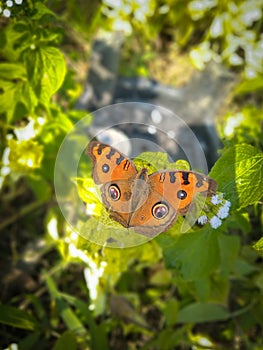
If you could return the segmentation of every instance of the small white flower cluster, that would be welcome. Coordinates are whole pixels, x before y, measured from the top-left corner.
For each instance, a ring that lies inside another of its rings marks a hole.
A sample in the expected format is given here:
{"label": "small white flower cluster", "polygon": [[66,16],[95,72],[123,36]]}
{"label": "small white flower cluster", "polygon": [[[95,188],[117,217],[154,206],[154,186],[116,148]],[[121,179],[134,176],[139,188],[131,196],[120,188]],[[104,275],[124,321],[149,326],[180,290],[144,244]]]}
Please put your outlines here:
{"label": "small white flower cluster", "polygon": [[9,10],[13,7],[14,3],[17,5],[21,5],[23,1],[24,0],[7,0],[5,4],[6,8],[2,8],[0,5],[0,14],[2,13],[4,17],[9,18],[11,15],[11,10]]}
{"label": "small white flower cluster", "polygon": [[219,206],[217,208],[217,212],[215,213],[214,214],[212,209],[213,216],[210,218],[206,215],[205,215],[200,216],[197,221],[199,225],[205,225],[208,221],[213,229],[217,229],[222,223],[222,219],[225,219],[229,214],[230,207],[231,205],[230,201],[226,200],[223,199],[223,194],[218,194],[220,195],[215,195],[211,197],[211,204],[215,206]]}

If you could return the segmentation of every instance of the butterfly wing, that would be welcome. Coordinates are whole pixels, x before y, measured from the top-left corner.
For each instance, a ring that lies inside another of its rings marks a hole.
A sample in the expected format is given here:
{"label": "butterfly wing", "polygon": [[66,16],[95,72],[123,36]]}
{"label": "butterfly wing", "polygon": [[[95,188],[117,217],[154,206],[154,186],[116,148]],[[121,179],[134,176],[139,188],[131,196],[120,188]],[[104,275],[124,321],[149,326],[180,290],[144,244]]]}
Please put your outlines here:
{"label": "butterfly wing", "polygon": [[92,174],[95,183],[102,186],[100,188],[101,191],[102,201],[105,207],[109,210],[111,217],[125,227],[127,227],[129,219],[131,207],[132,184],[138,172],[133,162],[124,155],[112,147],[108,145],[95,141],[91,141],[88,146],[87,151],[87,155],[91,158],[93,167]]}
{"label": "butterfly wing", "polygon": [[118,180],[114,182],[109,182],[103,185],[101,189],[102,200],[105,206],[110,212],[110,217],[121,224],[125,227],[129,227],[129,219],[131,214],[132,188],[132,178],[127,180]]}
{"label": "butterfly wing", "polygon": [[217,185],[215,181],[204,175],[195,172],[187,171],[172,171],[168,170],[154,173],[148,177],[149,191],[149,195],[148,197],[141,207],[137,208],[131,218],[129,225],[134,228],[135,231],[152,237],[160,233],[165,231],[173,225],[177,218],[178,214],[182,215],[186,214],[191,204],[196,193],[200,193],[203,195],[211,195],[215,193]]}
{"label": "butterfly wing", "polygon": [[172,205],[175,210],[180,214],[184,214],[188,211],[189,207],[192,202],[195,195],[199,193],[205,196],[210,196],[216,193],[217,184],[214,180],[203,174],[191,171],[180,171],[182,170],[172,171],[168,170],[154,173],[149,176],[149,180],[153,189],[159,193],[162,194],[166,201]]}
{"label": "butterfly wing", "polygon": [[133,162],[124,155],[111,146],[95,141],[91,141],[88,146],[86,154],[91,158],[93,167],[92,174],[95,183],[98,184],[106,184],[104,183],[120,180],[126,180],[137,174],[136,168]]}
{"label": "butterfly wing", "polygon": [[[149,237],[154,237],[158,234],[165,231],[173,225],[177,218],[177,213],[175,209],[169,203],[164,200],[163,196],[156,192],[152,192],[146,200],[141,207],[137,208],[135,212],[132,213],[131,218],[129,222],[129,227],[133,228],[135,232],[145,235]],[[162,211],[167,214],[162,218]]]}

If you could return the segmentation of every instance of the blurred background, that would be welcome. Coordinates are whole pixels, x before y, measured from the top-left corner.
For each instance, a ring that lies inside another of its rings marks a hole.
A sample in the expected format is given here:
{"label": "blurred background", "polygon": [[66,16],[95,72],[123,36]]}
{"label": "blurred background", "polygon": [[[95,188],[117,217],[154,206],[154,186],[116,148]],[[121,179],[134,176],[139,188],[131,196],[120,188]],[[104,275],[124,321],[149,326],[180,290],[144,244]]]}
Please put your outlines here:
{"label": "blurred background", "polygon": [[[156,114],[149,119],[149,111],[140,107],[143,102],[167,108],[184,120],[195,134],[203,148],[210,170],[224,150],[239,145],[250,145],[262,151],[263,30],[262,0],[219,1],[215,0],[138,0],[94,1],[74,0],[56,1],[0,0],[0,235],[0,284],[0,348],[5,349],[161,349],[262,349],[263,307],[262,241],[252,248],[262,235],[262,200],[236,210],[223,230],[230,235],[224,240],[218,236],[203,235],[195,230],[181,238],[173,232],[140,246],[123,250],[106,248],[81,238],[66,222],[57,205],[54,187],[54,166],[61,142],[76,123],[86,116],[89,127],[77,142],[84,142],[105,128],[105,120],[91,113],[112,103],[139,102],[133,116],[135,125],[128,128],[117,127],[103,139],[112,144],[117,137],[148,139],[158,143],[173,157],[177,156],[169,139],[157,139],[153,128],[138,127],[137,123],[146,121],[161,128],[164,121]],[[127,115],[106,115],[113,124],[127,121]],[[184,141],[184,130],[171,123],[170,137],[179,133]],[[87,174],[86,187],[92,186],[89,160],[82,170]],[[142,140],[135,153],[148,150]],[[70,177],[70,170],[65,169],[61,182]],[[187,139],[190,152],[194,152],[191,141]],[[71,198],[66,184],[63,192]],[[250,181],[256,183],[260,173]],[[99,215],[93,207],[91,213]]]}

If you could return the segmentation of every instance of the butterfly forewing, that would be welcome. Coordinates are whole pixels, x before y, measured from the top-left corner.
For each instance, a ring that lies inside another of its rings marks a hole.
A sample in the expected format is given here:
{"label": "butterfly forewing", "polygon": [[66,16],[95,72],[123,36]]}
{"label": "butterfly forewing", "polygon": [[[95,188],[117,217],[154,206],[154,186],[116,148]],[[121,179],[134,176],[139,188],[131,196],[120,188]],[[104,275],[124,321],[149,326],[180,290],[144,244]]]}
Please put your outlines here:
{"label": "butterfly forewing", "polygon": [[204,195],[211,195],[215,193],[216,187],[216,183],[211,179],[205,175],[190,171],[183,171],[177,170],[173,171],[169,170],[154,173],[149,176],[149,181],[152,189],[162,195],[165,200],[172,205],[175,210],[182,214],[186,213],[196,193],[200,193]]}
{"label": "butterfly forewing", "polygon": [[93,141],[88,144],[87,153],[90,157],[92,161],[93,167],[93,179],[96,184],[103,184],[107,182],[120,180],[123,179],[127,180],[131,177],[136,175],[137,171],[134,163],[121,153],[112,147],[108,145],[99,142]]}

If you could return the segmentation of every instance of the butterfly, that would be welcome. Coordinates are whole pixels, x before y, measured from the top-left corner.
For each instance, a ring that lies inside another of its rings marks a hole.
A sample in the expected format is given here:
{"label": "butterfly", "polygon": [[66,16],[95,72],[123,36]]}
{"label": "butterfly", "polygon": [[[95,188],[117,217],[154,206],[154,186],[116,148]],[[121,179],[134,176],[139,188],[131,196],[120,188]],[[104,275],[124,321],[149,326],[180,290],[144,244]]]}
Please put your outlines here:
{"label": "butterfly", "polygon": [[104,205],[109,212],[111,218],[119,223],[126,228],[131,228],[136,232],[151,237],[167,230],[173,225],[179,215],[186,215],[196,193],[199,193],[205,196],[211,196],[216,193],[217,185],[216,181],[203,174],[192,171],[180,170],[163,170],[148,174],[148,169],[145,167],[138,171],[133,161],[111,146],[97,141],[91,141],[88,145],[86,153],[90,158],[92,162],[92,174],[95,184],[100,185],[101,198]]}

